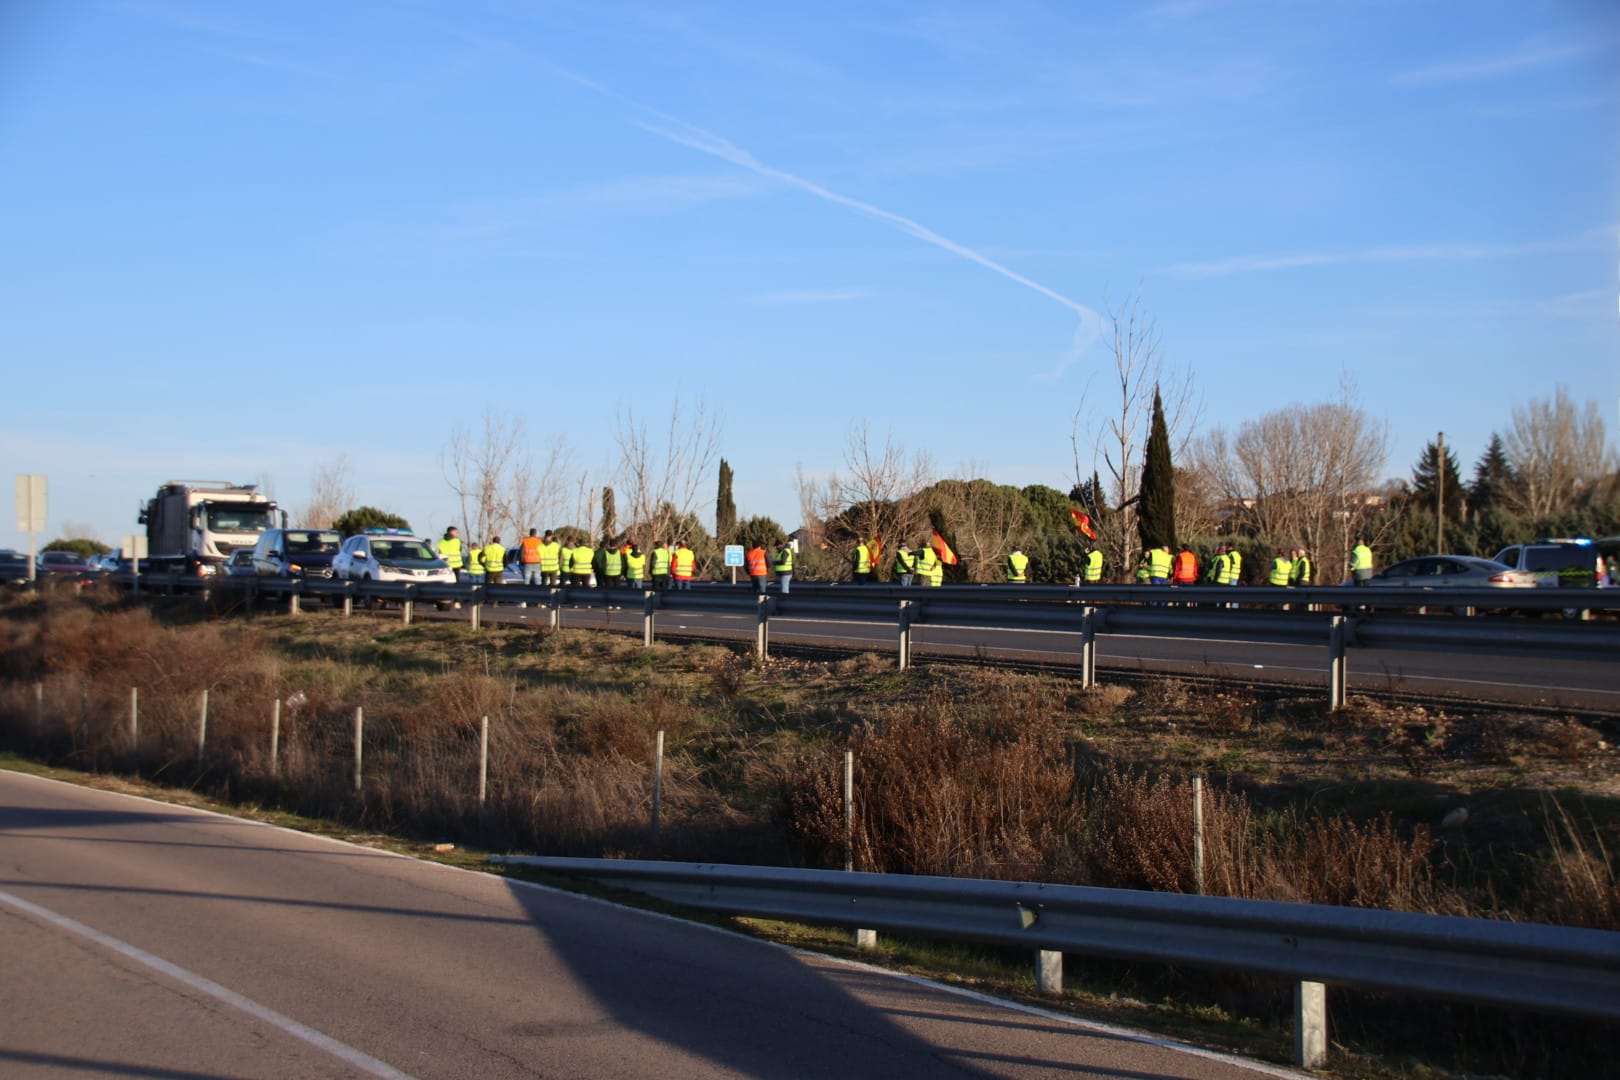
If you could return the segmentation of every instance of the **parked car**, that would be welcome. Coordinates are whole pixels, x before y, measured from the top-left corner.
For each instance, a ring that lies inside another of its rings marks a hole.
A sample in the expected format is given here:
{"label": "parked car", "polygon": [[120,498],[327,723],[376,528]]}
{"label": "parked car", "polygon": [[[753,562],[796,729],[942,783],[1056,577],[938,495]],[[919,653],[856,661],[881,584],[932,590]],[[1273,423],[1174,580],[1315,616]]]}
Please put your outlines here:
{"label": "parked car", "polygon": [[244,547],[235,550],[223,565],[221,572],[226,576],[239,577],[254,576],[255,572],[253,560],[253,549]]}
{"label": "parked car", "polygon": [[0,550],[0,584],[15,587],[22,587],[27,585],[29,578],[29,561],[27,555],[13,550]]}
{"label": "parked car", "polygon": [[453,583],[456,577],[445,561],[437,557],[428,542],[420,537],[394,530],[375,530],[350,537],[344,541],[331,566],[335,577],[358,581],[429,582]]}
{"label": "parked car", "polygon": [[90,556],[86,561],[93,571],[97,573],[111,573],[116,571],[118,560],[116,555],[112,553],[103,553]]}
{"label": "parked car", "polygon": [[272,528],[265,531],[249,551],[253,572],[260,576],[301,577],[312,579],[324,579],[333,577],[333,564],[342,547],[343,539],[340,533],[329,530]]}
{"label": "parked car", "polygon": [[1414,558],[1397,563],[1374,575],[1366,582],[1366,587],[1394,587],[1420,589],[1457,588],[1537,588],[1536,575],[1490,559],[1457,555],[1434,555]]}
{"label": "parked car", "polygon": [[67,551],[48,551],[40,554],[37,558],[37,568],[42,574],[61,575],[86,575],[92,572],[85,558],[73,552]]}

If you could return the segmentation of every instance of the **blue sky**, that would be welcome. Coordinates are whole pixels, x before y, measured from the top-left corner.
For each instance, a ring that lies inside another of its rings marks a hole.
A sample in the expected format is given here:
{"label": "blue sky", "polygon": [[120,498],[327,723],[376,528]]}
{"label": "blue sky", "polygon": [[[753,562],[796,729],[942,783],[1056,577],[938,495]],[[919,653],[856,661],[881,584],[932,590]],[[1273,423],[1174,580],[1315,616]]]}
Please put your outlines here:
{"label": "blue sky", "polygon": [[[1392,436],[1386,475],[1403,475],[1439,429],[1469,467],[1515,404],[1567,385],[1616,427],[1619,381],[1620,11],[1600,1],[1184,0],[1153,4],[678,3],[17,1],[0,8],[0,343],[9,391],[0,449],[7,470],[50,477],[50,536],[72,521],[114,543],[164,478],[266,479],[283,505],[300,505],[321,460],[347,452],[359,496],[437,532],[455,508],[439,462],[454,425],[476,425],[488,407],[522,419],[537,449],[561,433],[595,483],[611,482],[616,421],[628,410],[656,426],[676,395],[719,411],[740,512],[798,524],[793,473],[836,469],[853,423],[931,456],[939,470],[1067,489],[1073,479],[1070,426],[1089,384],[1096,400],[1110,360],[1086,330],[1094,313],[1140,293],[1170,365],[1191,373],[1205,428],[1336,395],[1343,371]],[[0,546],[25,544],[6,515]]]}

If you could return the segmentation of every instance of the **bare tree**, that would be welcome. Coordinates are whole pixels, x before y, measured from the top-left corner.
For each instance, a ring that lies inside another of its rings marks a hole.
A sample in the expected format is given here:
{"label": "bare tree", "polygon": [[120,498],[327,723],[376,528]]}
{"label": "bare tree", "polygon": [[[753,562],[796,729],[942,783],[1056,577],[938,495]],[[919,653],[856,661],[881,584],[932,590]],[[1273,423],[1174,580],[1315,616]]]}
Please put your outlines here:
{"label": "bare tree", "polygon": [[310,497],[298,513],[298,523],[311,528],[329,529],[342,514],[355,507],[356,497],[352,481],[352,467],[347,453],[339,453],[316,467],[312,475]]}
{"label": "bare tree", "polygon": [[656,539],[677,539],[667,535],[680,519],[695,514],[700,492],[717,456],[721,418],[709,411],[701,399],[688,416],[678,396],[671,404],[668,427],[660,438],[651,437],[645,424],[628,411],[620,416],[615,437],[620,450],[615,486],[619,511],[629,511],[625,533],[646,549]]}
{"label": "bare tree", "polygon": [[1186,447],[1188,430],[1197,418],[1191,374],[1167,366],[1157,328],[1138,292],[1122,307],[1109,306],[1105,315],[1107,347],[1113,367],[1104,375],[1105,387],[1099,407],[1090,407],[1091,387],[1087,387],[1076,410],[1071,431],[1076,487],[1087,485],[1094,473],[1100,473],[1113,510],[1100,524],[1100,541],[1110,563],[1128,575],[1134,563],[1137,539],[1136,500],[1140,487],[1143,448],[1147,438],[1155,391],[1159,392],[1174,453],[1179,458]]}
{"label": "bare tree", "polygon": [[524,443],[524,425],[522,419],[486,410],[480,432],[457,426],[441,459],[446,480],[460,502],[461,521],[471,539],[481,540],[503,532],[510,536],[528,527],[539,527],[541,519],[559,514],[565,495],[570,454],[562,437],[553,438],[538,466]]}
{"label": "bare tree", "polygon": [[1509,497],[1514,507],[1535,521],[1572,509],[1581,490],[1615,473],[1620,466],[1608,442],[1604,423],[1596,403],[1591,401],[1578,408],[1565,386],[1559,385],[1553,399],[1537,398],[1512,410],[1513,422],[1503,439],[1507,455],[1521,482]]}
{"label": "bare tree", "polygon": [[[974,582],[992,582],[1004,579],[1005,559],[1027,523],[1027,502],[1017,489],[998,486],[987,479],[941,481],[928,489],[929,509],[939,509],[949,528],[955,550],[965,568],[967,580]],[[962,470],[968,477],[983,470],[969,465]]]}
{"label": "bare tree", "polygon": [[1353,403],[1353,387],[1345,383],[1338,401],[1311,405],[1292,405],[1244,423],[1230,443],[1223,428],[1212,429],[1199,443],[1196,454],[1223,496],[1252,505],[1249,517],[1262,540],[1282,546],[1304,545],[1322,565],[1345,556],[1372,507],[1367,500],[1385,464],[1388,439],[1388,424],[1374,420]]}
{"label": "bare tree", "polygon": [[868,423],[863,421],[851,428],[846,439],[844,459],[845,471],[829,478],[828,487],[851,529],[866,538],[879,537],[887,545],[896,543],[920,529],[927,520],[927,508],[920,505],[915,498],[932,480],[932,465],[925,453],[919,451],[909,456],[890,433],[880,447],[873,443]]}

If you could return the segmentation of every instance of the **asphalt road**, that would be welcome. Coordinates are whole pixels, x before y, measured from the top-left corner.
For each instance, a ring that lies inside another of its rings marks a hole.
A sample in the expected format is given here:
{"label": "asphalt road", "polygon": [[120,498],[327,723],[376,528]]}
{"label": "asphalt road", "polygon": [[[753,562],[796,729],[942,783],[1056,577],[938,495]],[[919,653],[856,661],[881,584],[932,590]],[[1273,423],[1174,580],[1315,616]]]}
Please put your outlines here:
{"label": "asphalt road", "polygon": [[793,952],[718,930],[245,821],[0,771],[0,1074],[9,1077],[574,1077],[1080,1077],[1248,1079],[1291,1071],[1174,1047],[859,966]]}
{"label": "asphalt road", "polygon": [[[1405,692],[1546,707],[1566,707],[1620,713],[1620,657],[1564,660],[1523,659],[1499,655],[1357,648],[1348,652],[1350,690]],[[1104,634],[1097,637],[1100,679],[1109,671],[1146,671],[1173,674],[1217,675],[1228,678],[1328,688],[1328,648],[1249,641]],[[1081,640],[1077,633],[951,628],[920,624],[913,628],[913,660],[926,663],[929,656],[1002,657],[1079,669]],[[897,649],[894,623],[777,617],[769,622],[772,643],[867,648],[892,654]],[[702,612],[664,611],[657,616],[656,631],[660,639],[700,633],[752,642],[756,624],[752,617]],[[606,612],[596,608],[567,608],[562,615],[564,627],[610,627],[639,633],[642,623],[639,601],[629,600],[622,610]],[[504,606],[484,611],[486,621],[519,622],[545,618],[542,612]]]}

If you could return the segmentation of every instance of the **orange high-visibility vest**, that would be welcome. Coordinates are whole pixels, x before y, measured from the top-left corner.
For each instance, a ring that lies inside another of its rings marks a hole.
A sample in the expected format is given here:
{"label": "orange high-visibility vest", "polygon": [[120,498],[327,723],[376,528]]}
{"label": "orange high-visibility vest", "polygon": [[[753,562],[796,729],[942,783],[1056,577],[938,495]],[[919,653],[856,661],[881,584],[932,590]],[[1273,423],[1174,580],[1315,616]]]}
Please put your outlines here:
{"label": "orange high-visibility vest", "polygon": [[695,557],[693,552],[684,545],[675,551],[673,563],[673,575],[676,579],[687,580],[692,579],[695,563]]}
{"label": "orange high-visibility vest", "polygon": [[521,563],[526,564],[533,564],[541,561],[540,550],[543,542],[537,537],[524,537],[521,541]]}
{"label": "orange high-visibility vest", "polygon": [[767,572],[767,564],[766,555],[763,547],[757,546],[747,551],[745,556],[747,573],[751,576],[765,576]]}
{"label": "orange high-visibility vest", "polygon": [[1174,580],[1179,583],[1191,584],[1196,582],[1197,570],[1197,559],[1189,550],[1184,550],[1177,555],[1174,576]]}

